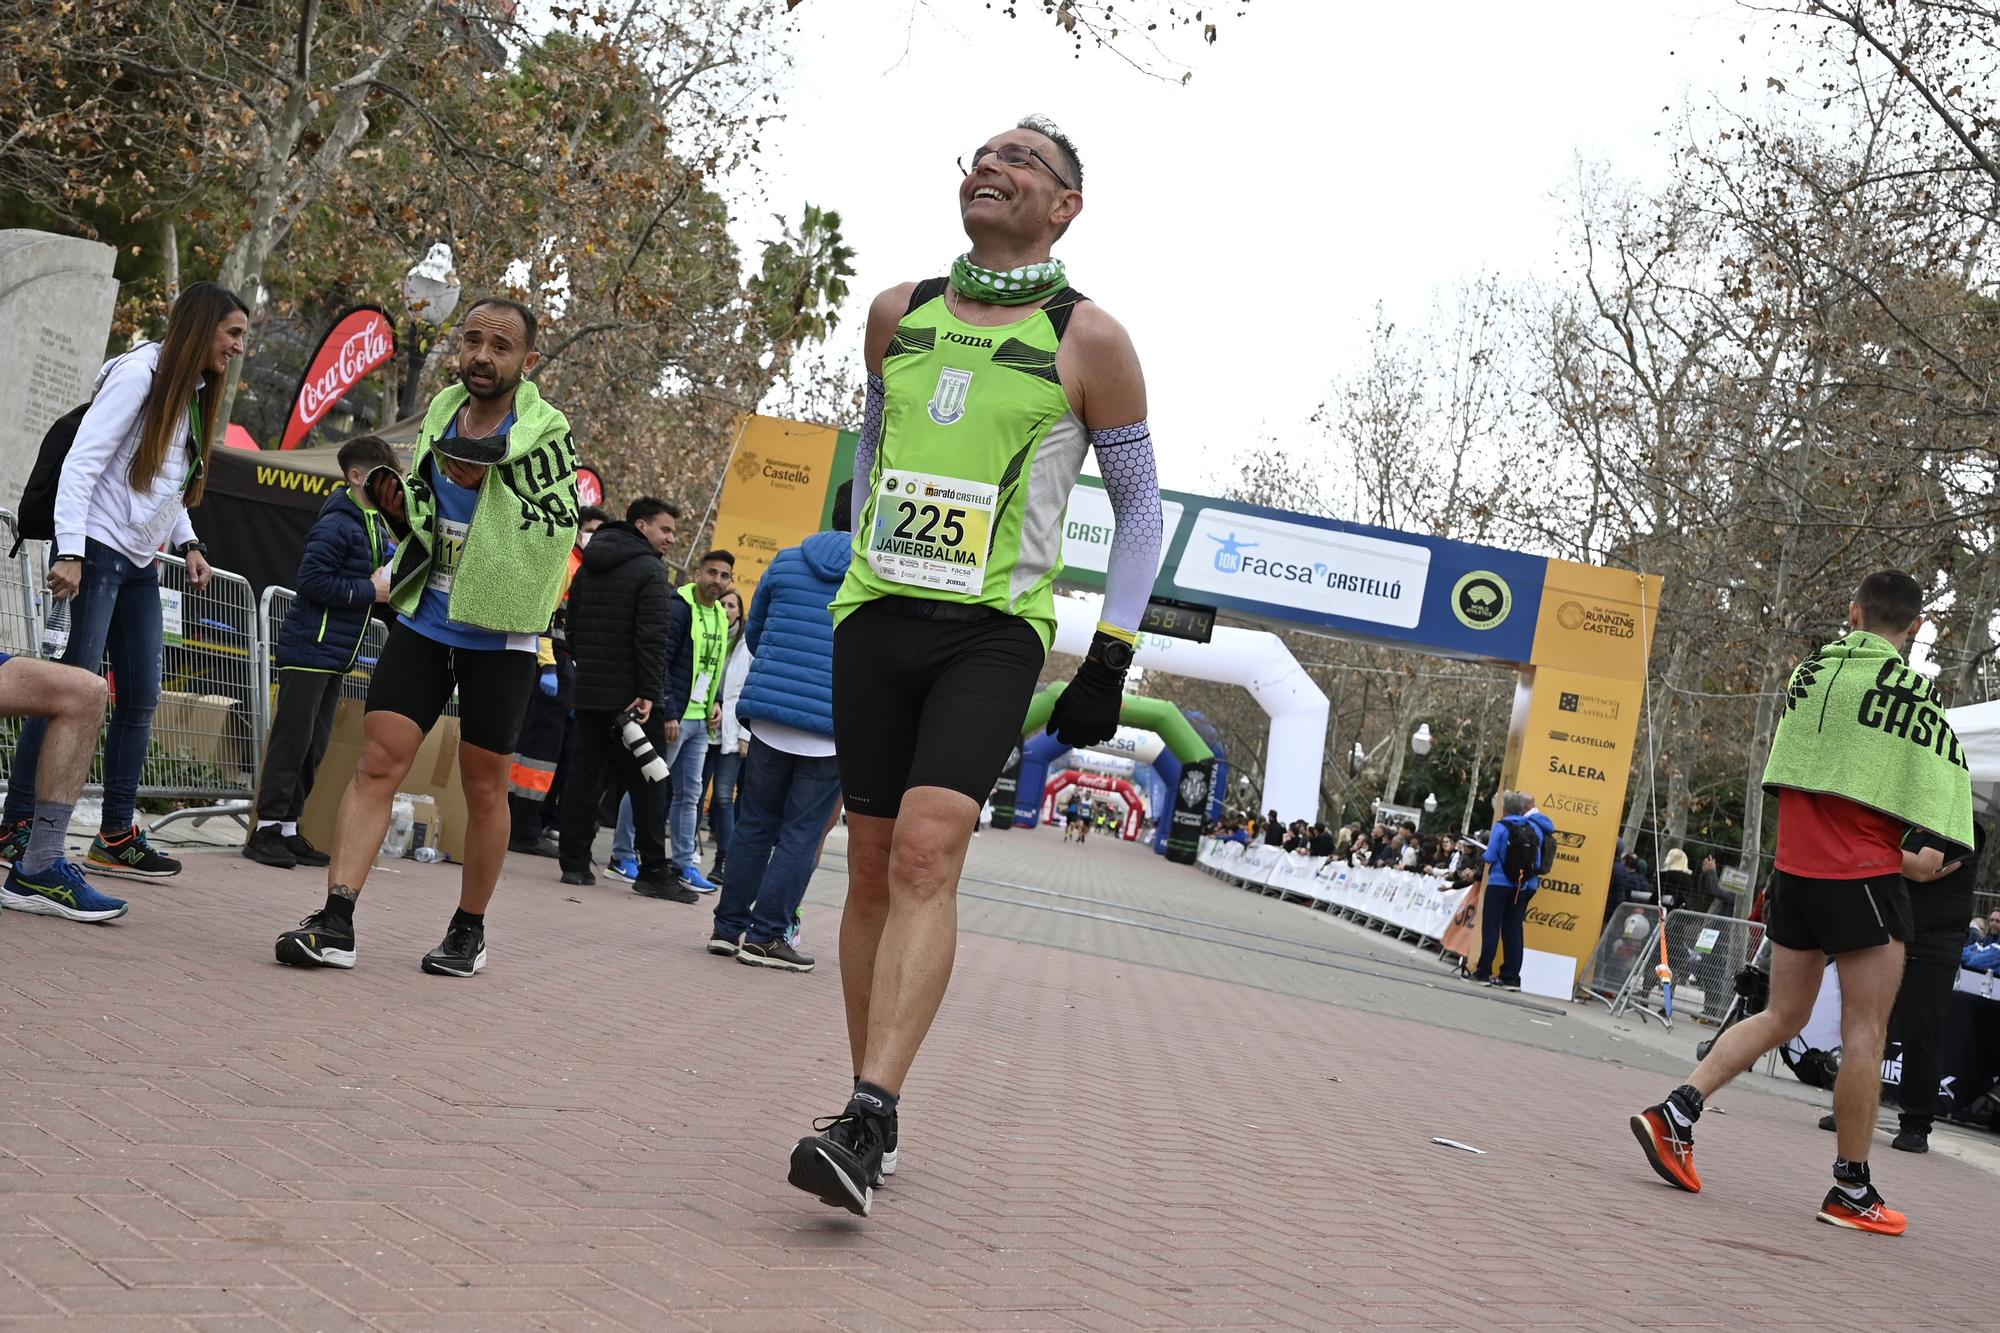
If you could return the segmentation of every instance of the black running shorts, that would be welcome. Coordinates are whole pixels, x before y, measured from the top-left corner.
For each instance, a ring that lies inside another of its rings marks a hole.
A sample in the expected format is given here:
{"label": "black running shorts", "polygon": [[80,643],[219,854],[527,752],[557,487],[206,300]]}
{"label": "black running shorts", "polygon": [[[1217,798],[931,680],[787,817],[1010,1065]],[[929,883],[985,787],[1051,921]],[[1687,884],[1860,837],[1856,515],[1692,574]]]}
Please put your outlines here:
{"label": "black running shorts", "polygon": [[836,629],[833,664],[833,720],[846,808],[850,813],[894,818],[905,791],[924,786],[946,787],[983,804],[1021,736],[1021,726],[1046,657],[1039,635],[1023,618],[1001,612],[974,619],[942,619],[933,608],[954,616],[973,610],[954,603],[929,603],[918,599],[882,598],[854,609]]}
{"label": "black running shorts", "polygon": [[388,711],[413,720],[426,734],[433,728],[456,688],[460,697],[460,732],[463,742],[497,754],[512,755],[539,670],[535,653],[511,650],[468,650],[441,644],[398,620],[392,627],[370,682],[365,711]]}
{"label": "black running shorts", "polygon": [[1915,933],[1909,891],[1901,874],[1887,874],[1859,880],[1826,880],[1806,878],[1774,870],[1765,908],[1766,936],[1777,946],[1832,955],[1880,946],[1893,940],[1908,942]]}

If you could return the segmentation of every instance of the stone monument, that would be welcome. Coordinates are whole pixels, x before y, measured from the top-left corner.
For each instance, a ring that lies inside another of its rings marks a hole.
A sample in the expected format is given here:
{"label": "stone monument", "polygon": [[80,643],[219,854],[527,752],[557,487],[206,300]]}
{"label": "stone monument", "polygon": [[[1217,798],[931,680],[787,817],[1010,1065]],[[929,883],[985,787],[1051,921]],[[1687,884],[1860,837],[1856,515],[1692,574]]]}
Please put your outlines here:
{"label": "stone monument", "polygon": [[[56,418],[89,398],[105,355],[118,287],[113,274],[113,246],[32,230],[0,230],[0,506],[11,511],[17,504],[45,431]],[[33,652],[35,646],[25,643],[25,600],[33,593],[11,567],[0,565],[0,651]],[[11,532],[0,543],[0,560],[12,544]]]}

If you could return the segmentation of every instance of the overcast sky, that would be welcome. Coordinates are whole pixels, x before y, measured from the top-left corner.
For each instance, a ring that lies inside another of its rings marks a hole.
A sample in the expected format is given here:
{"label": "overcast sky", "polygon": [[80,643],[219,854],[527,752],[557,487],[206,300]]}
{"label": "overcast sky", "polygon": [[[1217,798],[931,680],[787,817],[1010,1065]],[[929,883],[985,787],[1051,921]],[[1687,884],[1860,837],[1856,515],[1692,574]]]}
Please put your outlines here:
{"label": "overcast sky", "polygon": [[807,0],[790,16],[788,120],[770,129],[755,188],[739,182],[739,236],[750,256],[773,232],[769,212],[796,213],[807,200],[839,211],[859,269],[835,342],[858,353],[868,300],[884,286],[941,273],[966,244],[956,216],[956,157],[1030,110],[1051,115],[1074,136],[1087,169],[1086,211],[1057,250],[1075,284],[1128,326],[1144,363],[1164,485],[1209,492],[1223,483],[1230,460],[1264,437],[1303,443],[1317,437],[1307,422],[1337,372],[1356,363],[1378,301],[1401,323],[1422,321],[1437,294],[1488,268],[1521,280],[1556,276],[1560,221],[1552,196],[1572,177],[1579,153],[1637,181],[1662,180],[1667,150],[1659,134],[1686,105],[1734,87],[1760,41],[1736,42],[1756,19],[1723,0],[1563,0],[1351,6],[1310,0],[1258,0],[1241,19],[1225,4],[1220,41],[1194,54],[1195,77],[1186,87],[1142,76],[1108,52],[1086,50],[1079,61],[1037,11],[1008,20],[973,0]]}

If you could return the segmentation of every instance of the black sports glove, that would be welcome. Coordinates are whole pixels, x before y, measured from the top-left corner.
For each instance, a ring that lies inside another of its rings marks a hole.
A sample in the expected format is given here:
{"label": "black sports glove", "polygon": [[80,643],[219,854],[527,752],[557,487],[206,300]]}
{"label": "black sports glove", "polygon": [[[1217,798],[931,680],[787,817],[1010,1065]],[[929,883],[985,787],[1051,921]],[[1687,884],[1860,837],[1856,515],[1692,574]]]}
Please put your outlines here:
{"label": "black sports glove", "polygon": [[1089,748],[1112,738],[1118,729],[1126,670],[1108,665],[1106,659],[1130,663],[1132,649],[1128,644],[1099,630],[1094,636],[1087,656],[1070,685],[1056,698],[1046,730],[1064,744],[1077,748]]}

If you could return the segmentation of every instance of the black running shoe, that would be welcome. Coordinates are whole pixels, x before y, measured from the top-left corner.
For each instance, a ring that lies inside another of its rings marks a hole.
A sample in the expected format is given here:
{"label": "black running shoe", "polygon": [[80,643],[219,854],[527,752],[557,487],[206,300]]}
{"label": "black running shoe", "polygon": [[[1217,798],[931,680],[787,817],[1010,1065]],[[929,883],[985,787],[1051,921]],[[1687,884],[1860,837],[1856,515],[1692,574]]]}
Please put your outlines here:
{"label": "black running shoe", "polygon": [[18,863],[26,852],[32,829],[32,820],[21,820],[0,830],[0,860],[12,864]]}
{"label": "black running shoe", "polygon": [[653,879],[642,875],[633,881],[632,890],[641,896],[687,904],[699,901],[700,895],[690,889],[683,887],[677,879]]}
{"label": "black running shoe", "polygon": [[563,870],[559,881],[564,885],[583,886],[595,885],[597,876],[587,868],[582,870]]}
{"label": "black running shoe", "polygon": [[284,843],[292,852],[299,866],[324,867],[330,865],[331,859],[329,854],[316,848],[303,834],[296,833],[284,836]]}
{"label": "black running shoe", "polygon": [[299,864],[296,855],[287,844],[279,828],[274,825],[257,828],[252,832],[241,853],[244,858],[273,868],[292,869]]}
{"label": "black running shoe", "polygon": [[422,970],[428,973],[469,978],[485,967],[488,958],[482,928],[468,925],[453,925],[448,930],[443,942],[424,957],[421,964]]}
{"label": "black running shoe", "polygon": [[740,947],[738,940],[725,936],[715,936],[710,938],[707,944],[707,951],[711,954],[730,957],[736,957]]}
{"label": "black running shoe", "polygon": [[276,943],[276,961],[293,966],[354,968],[357,954],[356,940],[351,919],[337,916],[322,909],[304,919],[298,928],[281,934]]}
{"label": "black running shoe", "polygon": [[146,834],[135,825],[120,837],[108,840],[102,832],[93,840],[86,857],[87,868],[103,874],[140,879],[163,879],[178,875],[183,869],[181,861],[160,854],[151,847]]}
{"label": "black running shoe", "polygon": [[896,1112],[892,1112],[887,1119],[883,1155],[874,1185],[878,1187],[883,1184],[884,1178],[895,1174],[897,1168],[898,1120]]}
{"label": "black running shoe", "polygon": [[792,1150],[788,1175],[789,1183],[828,1204],[864,1217],[870,1213],[874,1183],[881,1178],[888,1118],[855,1111],[852,1104],[842,1115],[814,1122],[817,1134],[801,1139]]}

